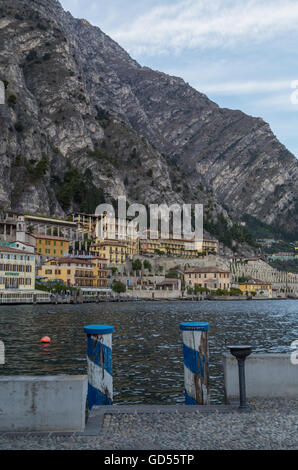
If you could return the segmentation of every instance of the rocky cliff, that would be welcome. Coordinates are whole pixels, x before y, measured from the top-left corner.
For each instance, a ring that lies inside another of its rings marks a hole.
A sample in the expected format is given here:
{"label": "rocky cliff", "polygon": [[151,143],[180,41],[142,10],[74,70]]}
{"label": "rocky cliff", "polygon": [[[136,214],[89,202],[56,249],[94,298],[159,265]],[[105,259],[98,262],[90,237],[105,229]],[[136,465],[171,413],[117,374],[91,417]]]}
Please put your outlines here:
{"label": "rocky cliff", "polygon": [[210,224],[222,217],[231,225],[228,213],[237,220],[247,213],[293,232],[298,228],[298,163],[295,157],[278,141],[264,121],[248,116],[241,112],[221,108],[180,79],[139,66],[122,48],[99,29],[90,25],[86,20],[75,19],[53,0],[0,0],[0,77],[6,85],[6,104],[0,107],[0,205],[5,208],[57,215],[63,215],[75,209],[89,211],[103,200],[111,200],[122,194],[127,195],[128,200],[146,203],[163,202],[199,201],[206,204],[206,215]]}

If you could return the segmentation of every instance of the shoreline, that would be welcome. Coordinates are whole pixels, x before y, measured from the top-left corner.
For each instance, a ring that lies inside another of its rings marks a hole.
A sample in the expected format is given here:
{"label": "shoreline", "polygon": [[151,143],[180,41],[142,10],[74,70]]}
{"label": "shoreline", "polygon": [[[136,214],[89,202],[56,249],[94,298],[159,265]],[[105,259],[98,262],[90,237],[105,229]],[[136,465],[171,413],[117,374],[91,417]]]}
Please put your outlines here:
{"label": "shoreline", "polygon": [[44,305],[53,306],[64,305],[73,306],[87,304],[117,303],[125,303],[148,302],[163,302],[161,303],[170,302],[230,302],[237,301],[235,302],[267,301],[285,301],[298,300],[298,298],[257,298],[249,299],[239,297],[241,298],[223,298],[195,299],[184,298],[178,299],[169,298],[157,299],[148,298],[134,299],[121,299],[92,301],[88,300],[88,301],[74,303],[72,302],[60,302],[56,303],[50,302],[23,302],[25,303],[19,302],[1,303],[0,306],[12,306],[35,305],[33,306]]}

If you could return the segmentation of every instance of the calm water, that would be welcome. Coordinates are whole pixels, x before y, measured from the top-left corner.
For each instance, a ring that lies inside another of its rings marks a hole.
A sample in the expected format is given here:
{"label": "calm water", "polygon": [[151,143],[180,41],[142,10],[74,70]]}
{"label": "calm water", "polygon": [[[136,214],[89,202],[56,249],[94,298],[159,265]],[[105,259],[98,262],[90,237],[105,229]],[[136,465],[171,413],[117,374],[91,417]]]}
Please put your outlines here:
{"label": "calm water", "polygon": [[[86,374],[85,350],[86,346],[86,338],[82,327],[87,324],[105,323],[116,326],[113,338],[114,396],[116,404],[165,404],[184,403],[182,340],[178,324],[183,321],[208,321],[210,325],[209,346],[211,402],[223,402],[223,372],[221,362],[221,354],[227,350],[225,344],[240,343],[251,343],[255,352],[289,352],[291,342],[298,339],[298,300],[289,301],[161,302],[110,303],[77,305],[45,306],[0,306],[0,339],[6,343],[6,364],[0,367],[0,374],[5,375],[31,375]],[[52,340],[51,346],[41,347],[40,338],[44,335],[49,335]]]}

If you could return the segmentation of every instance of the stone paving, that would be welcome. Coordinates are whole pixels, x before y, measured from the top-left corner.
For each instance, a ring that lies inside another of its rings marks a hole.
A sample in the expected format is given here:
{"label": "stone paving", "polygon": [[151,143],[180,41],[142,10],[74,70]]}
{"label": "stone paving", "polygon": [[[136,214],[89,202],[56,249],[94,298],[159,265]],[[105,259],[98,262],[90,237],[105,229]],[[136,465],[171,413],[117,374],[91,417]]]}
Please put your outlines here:
{"label": "stone paving", "polygon": [[248,413],[239,413],[236,406],[208,407],[160,406],[144,407],[127,407],[115,406],[107,408],[100,407],[93,410],[84,433],[0,433],[0,449],[53,450],[73,449],[132,450],[210,450],[223,449],[227,450],[240,449],[298,449],[298,400],[288,400],[278,399],[249,402],[253,410]]}

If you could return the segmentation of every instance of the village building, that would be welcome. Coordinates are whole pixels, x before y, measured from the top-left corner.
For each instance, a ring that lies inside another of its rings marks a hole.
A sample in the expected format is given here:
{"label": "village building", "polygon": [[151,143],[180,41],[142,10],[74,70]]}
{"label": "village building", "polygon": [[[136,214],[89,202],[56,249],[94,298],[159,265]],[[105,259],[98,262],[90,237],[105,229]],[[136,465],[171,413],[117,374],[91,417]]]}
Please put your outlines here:
{"label": "village building", "polygon": [[105,288],[107,285],[107,260],[100,258],[87,258],[64,257],[65,258],[52,259],[43,264],[38,270],[38,275],[45,281],[54,281],[58,280],[63,282],[67,286],[71,287],[98,288]]}
{"label": "village building", "polygon": [[17,249],[5,246],[0,246],[0,290],[5,289],[31,290],[35,290],[35,255],[31,252]]}
{"label": "village building", "polygon": [[35,233],[30,236],[35,240],[35,244],[36,254],[50,258],[54,257],[58,258],[60,257],[64,257],[69,254],[69,240],[65,238],[56,236],[35,234]]}
{"label": "village building", "polygon": [[272,297],[272,285],[271,283],[255,279],[251,279],[244,282],[239,282],[239,288],[244,296],[245,295],[255,293],[253,294],[265,296]]}
{"label": "village building", "polygon": [[231,276],[229,271],[221,269],[217,267],[193,267],[185,270],[184,278],[185,282],[185,286],[193,288],[197,286],[211,290],[215,290],[220,289],[225,290],[229,290],[231,285]]}

